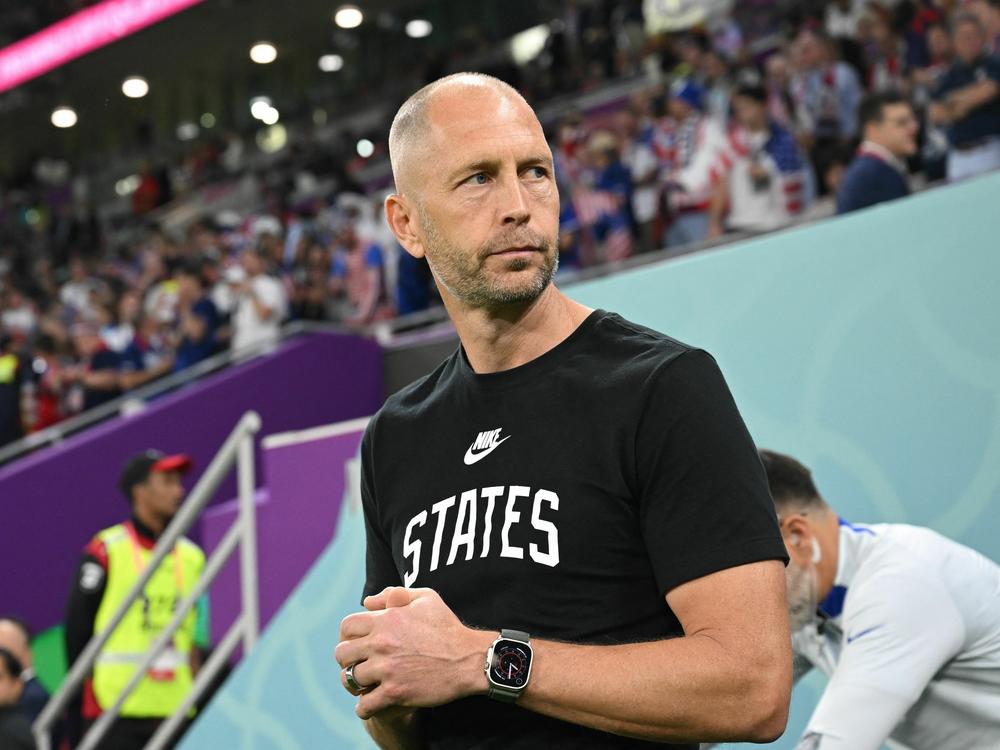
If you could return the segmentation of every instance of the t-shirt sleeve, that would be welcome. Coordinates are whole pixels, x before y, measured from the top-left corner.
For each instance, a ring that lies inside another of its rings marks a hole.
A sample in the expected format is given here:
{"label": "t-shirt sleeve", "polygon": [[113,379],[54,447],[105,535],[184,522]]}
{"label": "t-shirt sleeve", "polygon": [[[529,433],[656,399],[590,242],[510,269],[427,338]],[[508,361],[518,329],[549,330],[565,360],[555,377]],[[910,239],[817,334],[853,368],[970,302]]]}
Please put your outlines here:
{"label": "t-shirt sleeve", "polygon": [[379,520],[374,478],[376,468],[373,458],[373,436],[377,419],[372,419],[366,430],[362,443],[361,458],[362,462],[361,479],[361,496],[366,535],[366,578],[362,598],[379,593],[387,586],[401,586],[402,582],[391,551],[391,546]]}
{"label": "t-shirt sleeve", "polygon": [[788,561],[760,458],[715,360],[707,352],[691,350],[656,368],[647,384],[645,405],[636,436],[636,474],[642,532],[659,589],[664,594],[681,584],[727,568],[770,559]]}

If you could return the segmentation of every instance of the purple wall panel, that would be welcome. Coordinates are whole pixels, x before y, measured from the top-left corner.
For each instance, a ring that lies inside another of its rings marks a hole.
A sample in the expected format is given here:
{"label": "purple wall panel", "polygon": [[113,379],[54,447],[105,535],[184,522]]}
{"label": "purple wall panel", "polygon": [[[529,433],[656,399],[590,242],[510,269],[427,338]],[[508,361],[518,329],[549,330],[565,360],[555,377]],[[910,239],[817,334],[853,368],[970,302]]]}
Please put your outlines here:
{"label": "purple wall panel", "polygon": [[[320,430],[292,444],[265,448],[263,458],[269,486],[257,494],[258,567],[260,598],[260,624],[263,629],[332,540],[347,487],[346,464],[356,457],[364,427],[359,421],[333,427],[330,431]],[[237,558],[235,554],[211,589],[210,609],[213,642],[218,643],[234,620],[239,609],[239,575]],[[202,538],[207,555],[213,551],[237,516],[238,503],[234,500],[211,508],[202,519]]]}
{"label": "purple wall panel", "polygon": [[[115,487],[121,466],[129,455],[149,447],[191,453],[196,463],[191,484],[209,462],[241,415],[250,408],[260,412],[264,434],[300,429],[372,414],[382,402],[380,351],[375,343],[352,336],[317,334],[290,341],[275,352],[207,378],[187,388],[156,400],[139,414],[116,418],[0,469],[0,570],[0,608],[21,616],[40,629],[59,623],[80,551],[94,533],[127,517],[127,504]],[[217,499],[236,495],[232,478],[220,488]]]}

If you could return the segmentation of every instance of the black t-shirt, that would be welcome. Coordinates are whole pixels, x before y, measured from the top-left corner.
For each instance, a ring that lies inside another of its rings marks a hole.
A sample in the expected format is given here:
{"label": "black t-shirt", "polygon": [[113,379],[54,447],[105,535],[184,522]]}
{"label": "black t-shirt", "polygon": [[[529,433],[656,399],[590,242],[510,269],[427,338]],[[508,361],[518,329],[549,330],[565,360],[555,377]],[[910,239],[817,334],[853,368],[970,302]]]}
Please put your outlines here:
{"label": "black t-shirt", "polygon": [[[460,349],[430,375],[390,398],[368,427],[362,446],[362,492],[367,532],[367,596],[393,584],[434,588],[466,625],[487,630],[518,629],[540,638],[595,644],[611,644],[664,639],[684,632],[663,596],[678,585],[725,568],[768,559],[786,559],[764,473],[753,444],[712,356],[604,311],[595,311],[562,343],[521,367],[477,376]],[[420,713],[424,736],[430,748],[632,748],[652,744],[579,727],[483,697],[472,697]]]}

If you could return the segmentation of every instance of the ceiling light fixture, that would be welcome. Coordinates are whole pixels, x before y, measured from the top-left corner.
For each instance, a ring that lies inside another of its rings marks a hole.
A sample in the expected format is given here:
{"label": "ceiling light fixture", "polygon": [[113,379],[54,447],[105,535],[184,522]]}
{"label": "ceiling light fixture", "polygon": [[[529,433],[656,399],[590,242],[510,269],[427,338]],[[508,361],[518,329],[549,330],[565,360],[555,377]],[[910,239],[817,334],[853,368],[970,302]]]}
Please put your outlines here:
{"label": "ceiling light fixture", "polygon": [[54,126],[60,128],[69,128],[74,126],[78,121],[78,116],[73,108],[66,106],[62,106],[55,109],[51,114],[51,121]]}
{"label": "ceiling light fixture", "polygon": [[341,70],[344,64],[343,56],[336,54],[325,54],[319,58],[318,63],[319,69],[324,72],[335,72]]}
{"label": "ceiling light fixture", "polygon": [[147,95],[149,91],[149,84],[145,78],[138,76],[131,76],[123,81],[121,89],[123,94],[127,97],[132,98],[141,98]]}
{"label": "ceiling light fixture", "polygon": [[334,21],[339,28],[352,29],[360,26],[364,19],[361,9],[353,5],[343,5],[338,8],[334,16]]}
{"label": "ceiling light fixture", "polygon": [[423,19],[413,19],[406,23],[405,30],[408,37],[415,38],[423,38],[428,36],[432,33],[433,27],[430,21]]}
{"label": "ceiling light fixture", "polygon": [[277,50],[270,42],[257,42],[250,50],[250,57],[253,62],[260,64],[268,64],[274,61],[277,56]]}

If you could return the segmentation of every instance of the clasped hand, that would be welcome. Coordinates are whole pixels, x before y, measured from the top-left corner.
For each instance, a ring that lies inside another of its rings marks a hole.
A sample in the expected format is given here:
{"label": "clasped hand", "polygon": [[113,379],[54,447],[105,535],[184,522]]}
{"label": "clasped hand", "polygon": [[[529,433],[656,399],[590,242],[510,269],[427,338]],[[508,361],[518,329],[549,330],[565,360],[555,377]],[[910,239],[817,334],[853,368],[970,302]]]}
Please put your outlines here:
{"label": "clasped hand", "polygon": [[[486,691],[487,685],[483,667],[486,652],[494,636],[489,633],[466,628],[434,590],[390,587],[364,600],[365,611],[352,614],[342,619],[335,659],[341,667],[341,681],[345,689],[359,697],[356,713],[364,720],[390,709],[411,709],[441,705],[465,696]],[[353,663],[353,678],[362,689],[357,691],[348,684],[344,670]]]}

